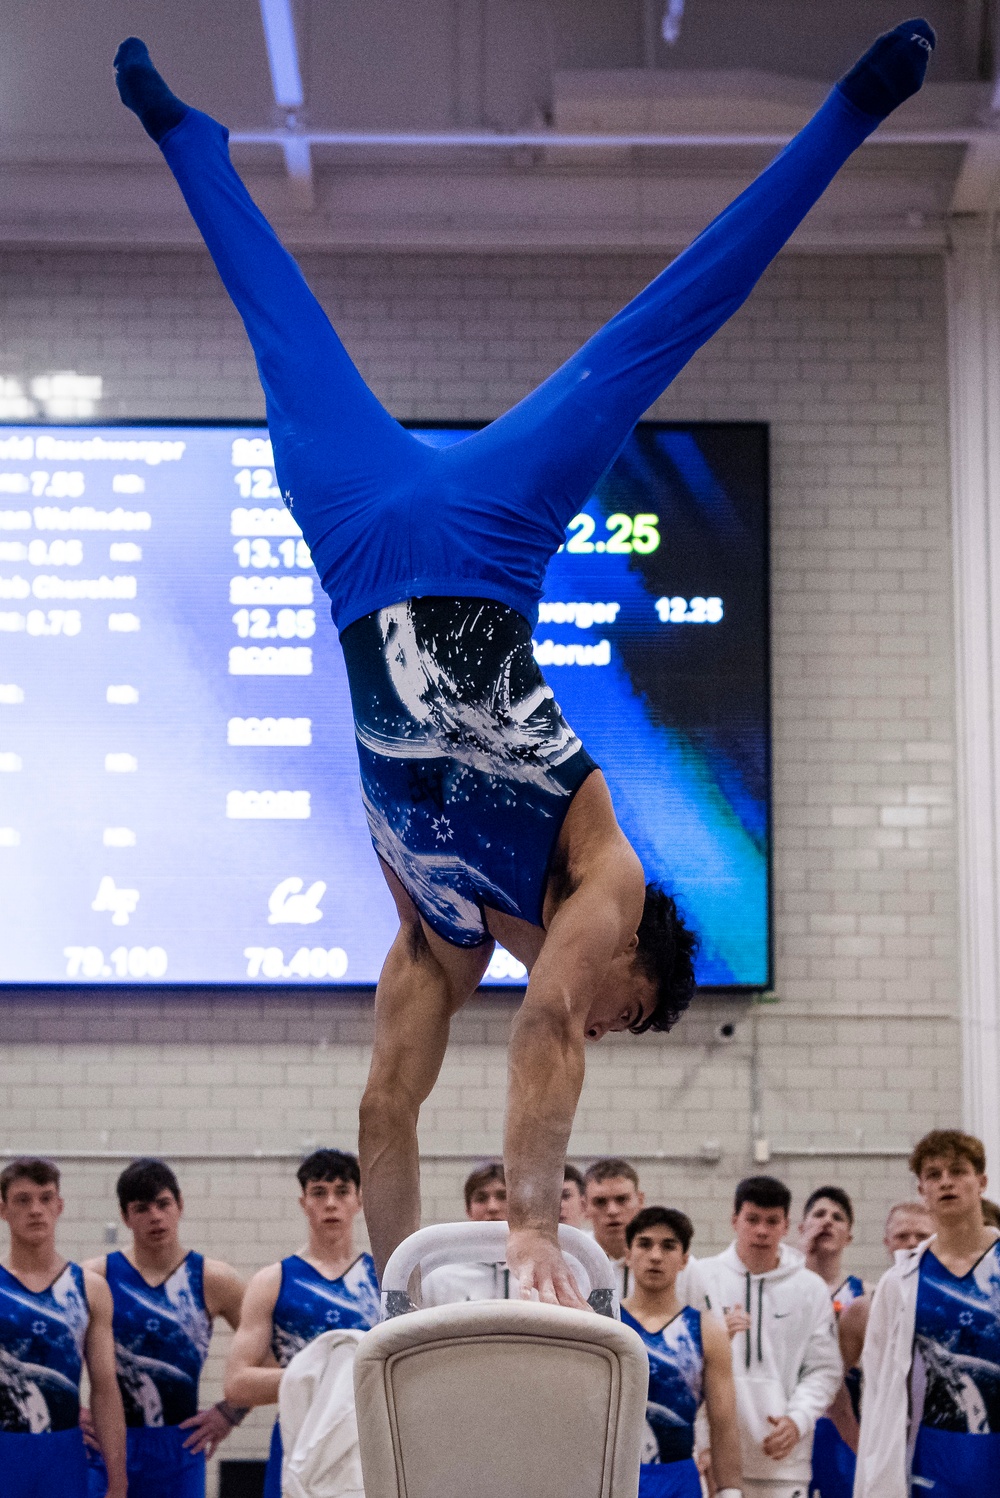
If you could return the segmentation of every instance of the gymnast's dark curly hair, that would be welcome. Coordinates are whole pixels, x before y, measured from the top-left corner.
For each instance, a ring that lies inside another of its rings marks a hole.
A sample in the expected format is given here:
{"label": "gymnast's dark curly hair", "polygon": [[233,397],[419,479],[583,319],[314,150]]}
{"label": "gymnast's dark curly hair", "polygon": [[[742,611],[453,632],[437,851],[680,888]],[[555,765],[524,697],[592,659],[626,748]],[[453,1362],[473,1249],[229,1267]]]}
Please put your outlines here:
{"label": "gymnast's dark curly hair", "polygon": [[694,959],[700,943],[697,934],[685,926],[674,900],[659,884],[649,882],[646,886],[644,909],[638,929],[638,947],[635,960],[640,969],[657,987],[657,1001],[653,1013],[631,1031],[640,1035],[649,1029],[669,1031],[689,1006],[695,990]]}

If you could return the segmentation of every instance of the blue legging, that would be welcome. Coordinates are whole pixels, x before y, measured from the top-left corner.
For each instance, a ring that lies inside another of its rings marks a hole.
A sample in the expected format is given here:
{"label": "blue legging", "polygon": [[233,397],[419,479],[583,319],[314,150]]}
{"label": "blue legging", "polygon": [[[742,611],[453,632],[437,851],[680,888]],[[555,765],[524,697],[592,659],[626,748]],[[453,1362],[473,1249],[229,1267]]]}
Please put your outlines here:
{"label": "blue legging", "polygon": [[564,540],[565,528],[619,452],[636,422],[694,354],[735,311],[848,157],[878,125],[834,89],[816,115],[763,173],[662,273],[539,387],[491,425],[442,450],[434,450],[393,419],[366,385],[289,253],[283,248],[231,165],[224,126],[193,109],[162,139],[162,150],[249,335],[263,387],[279,485],[308,543],[339,629],[377,609],[413,596],[486,596],[512,606],[534,623],[548,561]]}

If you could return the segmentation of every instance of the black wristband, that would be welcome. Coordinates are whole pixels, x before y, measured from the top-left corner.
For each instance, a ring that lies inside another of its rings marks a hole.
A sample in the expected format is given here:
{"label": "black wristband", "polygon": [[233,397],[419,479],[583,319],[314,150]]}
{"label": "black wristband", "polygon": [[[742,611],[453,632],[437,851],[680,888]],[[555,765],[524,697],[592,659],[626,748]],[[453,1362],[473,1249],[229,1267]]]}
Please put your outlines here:
{"label": "black wristband", "polygon": [[249,1407],[242,1407],[236,1406],[224,1399],[217,1402],[214,1407],[220,1412],[233,1429],[241,1424],[249,1412]]}

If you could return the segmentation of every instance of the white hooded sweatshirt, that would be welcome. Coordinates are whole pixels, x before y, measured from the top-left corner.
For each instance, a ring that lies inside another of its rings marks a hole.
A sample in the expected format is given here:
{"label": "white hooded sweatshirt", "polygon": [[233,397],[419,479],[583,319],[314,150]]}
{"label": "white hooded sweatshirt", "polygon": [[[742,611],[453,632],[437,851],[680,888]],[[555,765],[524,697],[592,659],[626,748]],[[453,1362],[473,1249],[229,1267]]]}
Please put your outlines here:
{"label": "white hooded sweatshirt", "polygon": [[[706,1289],[708,1306],[721,1318],[726,1308],[741,1307],[751,1315],[751,1328],[731,1339],[742,1452],[744,1479],[808,1483],[811,1473],[812,1440],[816,1420],[827,1409],[840,1387],[843,1371],[829,1289],[820,1277],[806,1268],[801,1252],[782,1244],[778,1267],[765,1274],[753,1275],[740,1260],[734,1243],[723,1254],[699,1261],[699,1270]],[[762,1443],[773,1430],[766,1417],[790,1416],[802,1437],[787,1457],[777,1462],[763,1453]]]}

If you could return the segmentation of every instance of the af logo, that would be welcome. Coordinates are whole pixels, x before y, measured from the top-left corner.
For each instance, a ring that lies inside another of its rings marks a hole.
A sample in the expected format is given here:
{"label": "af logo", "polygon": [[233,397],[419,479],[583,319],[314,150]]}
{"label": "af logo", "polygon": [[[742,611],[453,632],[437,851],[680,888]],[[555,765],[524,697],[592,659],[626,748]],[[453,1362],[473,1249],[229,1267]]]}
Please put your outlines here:
{"label": "af logo", "polygon": [[111,876],[105,876],[101,880],[97,894],[90,908],[97,912],[110,912],[113,925],[124,926],[128,924],[130,915],[135,912],[140,896],[138,890],[118,888]]}
{"label": "af logo", "polygon": [[269,911],[268,924],[291,924],[308,925],[322,920],[324,913],[317,907],[327,888],[326,882],[316,881],[303,893],[304,880],[292,876],[280,882],[269,897],[268,905]]}

